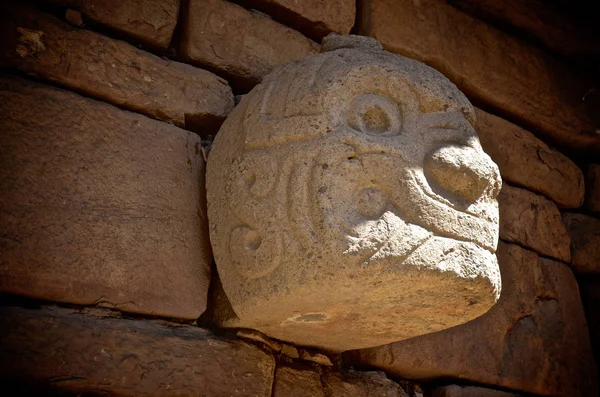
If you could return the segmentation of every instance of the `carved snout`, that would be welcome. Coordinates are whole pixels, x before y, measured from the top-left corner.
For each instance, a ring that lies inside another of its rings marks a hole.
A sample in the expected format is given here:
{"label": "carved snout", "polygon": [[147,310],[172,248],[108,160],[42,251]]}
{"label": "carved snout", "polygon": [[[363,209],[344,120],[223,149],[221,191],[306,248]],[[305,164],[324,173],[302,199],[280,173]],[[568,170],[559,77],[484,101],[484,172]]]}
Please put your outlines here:
{"label": "carved snout", "polygon": [[430,184],[436,184],[440,188],[469,202],[474,202],[489,190],[489,194],[493,199],[498,195],[501,185],[499,173],[497,167],[486,154],[471,147],[450,145],[438,148],[428,153],[424,162],[424,168],[425,174]]}

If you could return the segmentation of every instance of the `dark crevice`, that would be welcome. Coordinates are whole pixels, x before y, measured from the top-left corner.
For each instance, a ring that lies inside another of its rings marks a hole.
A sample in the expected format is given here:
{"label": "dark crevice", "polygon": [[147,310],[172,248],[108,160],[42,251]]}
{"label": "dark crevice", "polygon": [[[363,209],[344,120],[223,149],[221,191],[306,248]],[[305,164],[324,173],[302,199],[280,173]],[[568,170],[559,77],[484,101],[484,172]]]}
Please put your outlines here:
{"label": "dark crevice", "polygon": [[0,307],[13,307],[34,310],[56,307],[75,310],[80,312],[80,314],[92,317],[110,318],[114,318],[134,320],[157,320],[180,325],[195,325],[196,321],[192,320],[181,319],[164,316],[140,313],[124,312],[119,309],[103,306],[102,303],[96,304],[76,304],[65,302],[59,302],[7,293],[0,293]]}
{"label": "dark crevice", "polygon": [[362,30],[362,26],[363,2],[369,0],[356,0],[355,5],[355,19],[354,24],[350,31],[350,34],[356,35],[360,35]]}
{"label": "dark crevice", "polygon": [[172,59],[177,59],[180,49],[180,45],[183,35],[184,29],[187,23],[188,12],[189,8],[189,0],[180,0],[178,16],[176,25],[173,34],[172,38],[167,50],[168,57]]}

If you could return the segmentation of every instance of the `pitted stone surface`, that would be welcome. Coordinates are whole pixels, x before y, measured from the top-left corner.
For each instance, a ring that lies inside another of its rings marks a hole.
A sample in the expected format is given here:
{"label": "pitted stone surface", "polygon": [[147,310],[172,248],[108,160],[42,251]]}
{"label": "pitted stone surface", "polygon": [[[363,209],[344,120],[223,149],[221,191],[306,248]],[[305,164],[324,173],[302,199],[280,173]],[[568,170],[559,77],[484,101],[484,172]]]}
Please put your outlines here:
{"label": "pitted stone surface", "polygon": [[81,305],[104,304],[126,312],[194,320],[202,314],[206,306],[211,260],[207,231],[203,181],[205,167],[201,152],[201,139],[194,133],[50,86],[8,76],[0,76],[0,221],[3,230],[0,240],[0,293]]}
{"label": "pitted stone surface", "polygon": [[496,198],[501,185],[498,168],[483,151],[473,128],[474,110],[462,93],[438,72],[418,62],[382,51],[370,41],[357,40],[356,45],[349,45],[345,39],[324,48],[335,49],[277,69],[245,97],[227,119],[216,138],[207,165],[208,206],[212,244],[223,289],[231,305],[230,311],[215,310],[223,326],[254,328],[280,340],[337,351],[376,345],[445,329],[481,316],[497,301],[500,291],[500,275],[495,253],[498,237],[498,208]]}

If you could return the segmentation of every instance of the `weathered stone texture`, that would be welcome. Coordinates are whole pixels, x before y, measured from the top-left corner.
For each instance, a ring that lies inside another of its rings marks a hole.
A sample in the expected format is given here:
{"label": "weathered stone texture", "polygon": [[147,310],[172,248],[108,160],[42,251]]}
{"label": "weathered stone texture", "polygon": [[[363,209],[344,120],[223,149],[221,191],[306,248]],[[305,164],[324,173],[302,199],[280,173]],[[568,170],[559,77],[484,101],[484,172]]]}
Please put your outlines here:
{"label": "weathered stone texture", "polygon": [[571,265],[575,272],[580,273],[600,273],[600,220],[586,215],[573,213],[563,213],[563,219],[571,238]]}
{"label": "weathered stone texture", "polygon": [[200,150],[200,139],[193,133],[62,90],[13,77],[1,77],[0,82],[0,189],[0,222],[2,229],[0,263],[0,292],[48,300],[81,304],[106,304],[124,311],[190,319],[195,319],[205,310],[209,278],[210,249],[207,236],[204,203],[204,164]]}
{"label": "weathered stone texture", "polygon": [[135,42],[139,42],[156,49],[164,50],[169,46],[178,20],[180,0],[44,0],[62,6],[69,7],[80,12],[83,16],[86,22],[97,24],[116,32]]}
{"label": "weathered stone texture", "polygon": [[[566,55],[581,55],[600,54],[600,49],[597,44],[598,36],[597,30],[586,21],[569,12],[570,5],[566,2],[550,2],[542,0],[531,0],[527,1],[517,0],[449,0],[449,2],[458,8],[499,26],[508,27],[513,31],[517,31],[522,35],[542,43],[550,49]],[[561,9],[558,5],[562,5],[566,9]]]}
{"label": "weathered stone texture", "polygon": [[499,303],[483,316],[466,324],[443,331],[379,347],[345,353],[345,359],[351,364],[377,367],[394,376],[413,379],[454,378],[541,395],[558,396],[597,396],[596,370],[591,353],[587,328],[576,280],[567,265],[548,259],[541,258],[535,253],[517,246],[500,242],[498,249],[498,255],[502,273],[503,289]]}
{"label": "weathered stone texture", "polygon": [[586,185],[587,189],[586,198],[586,207],[591,211],[600,214],[600,164],[590,164],[588,167],[586,177]]}
{"label": "weathered stone texture", "polygon": [[335,0],[331,1],[315,0],[305,0],[301,1],[293,0],[241,0],[241,3],[248,7],[253,7],[270,15],[279,21],[302,32],[313,39],[318,40],[327,35],[328,33],[333,32],[345,35],[349,33],[355,22],[356,12],[356,4],[355,0]]}
{"label": "weathered stone texture", "polygon": [[397,384],[378,372],[354,372],[337,373],[326,371],[321,374],[312,369],[302,368],[278,367],[275,374],[273,397],[343,397],[347,396],[358,397],[408,397],[405,391]]}
{"label": "weathered stone texture", "polygon": [[498,166],[503,179],[515,185],[540,193],[553,200],[559,207],[568,208],[579,208],[583,202],[584,196],[584,182],[582,170],[567,157],[556,150],[549,147],[531,133],[503,119],[476,108],[476,128],[482,146]]}
{"label": "weathered stone texture", "polygon": [[51,309],[31,310],[12,308],[1,308],[2,326],[0,330],[0,375],[6,388],[11,384],[28,389],[22,395],[58,395],[165,396],[255,396],[270,397],[275,363],[273,358],[256,347],[239,341],[227,341],[216,338],[207,331],[194,326],[162,325],[149,321],[87,317],[69,309]]}
{"label": "weathered stone texture", "polygon": [[0,65],[16,67],[25,72],[132,111],[141,113],[153,118],[166,121],[199,133],[214,133],[233,106],[233,96],[227,82],[211,73],[185,64],[164,60],[121,41],[111,39],[96,33],[74,28],[52,16],[5,3],[0,8],[5,20],[0,25],[0,32],[4,40],[0,41]]}
{"label": "weathered stone texture", "polygon": [[500,211],[500,238],[508,242],[516,243],[531,249],[544,256],[552,257],[565,262],[569,262],[571,258],[570,251],[570,239],[559,211],[555,204],[544,197],[520,188],[513,187],[505,183],[498,198]]}
{"label": "weathered stone texture", "polygon": [[264,16],[247,10],[238,5],[221,0],[190,0],[188,10],[184,13],[180,54],[186,62],[194,63],[218,72],[228,77],[231,82],[242,89],[249,89],[261,81],[263,77],[276,67],[318,52],[319,47],[316,43],[299,33]]}
{"label": "weathered stone texture", "polygon": [[500,274],[494,253],[498,238],[498,204],[496,199],[501,183],[499,170],[482,149],[471,123],[475,113],[464,95],[449,80],[422,63],[383,51],[375,40],[363,37],[329,36],[323,42],[324,53],[285,66],[271,73],[240,102],[224,123],[212,146],[207,167],[207,192],[211,240],[221,284],[230,304],[230,311],[215,310],[220,325],[256,329],[272,337],[303,346],[313,346],[335,351],[378,345],[448,328],[475,319],[495,304],[500,292]]}
{"label": "weathered stone texture", "polygon": [[600,135],[596,133],[600,116],[581,99],[589,90],[589,84],[579,80],[579,75],[572,73],[550,55],[531,45],[488,25],[484,22],[456,9],[442,0],[364,0],[359,20],[359,33],[376,38],[389,50],[424,62],[436,68],[457,84],[467,95],[490,107],[501,110],[521,123],[567,147],[592,151],[600,149]]}
{"label": "weathered stone texture", "polygon": [[444,386],[436,388],[432,391],[429,397],[519,397],[520,395],[508,392],[472,386],[465,386],[452,385],[448,386]]}

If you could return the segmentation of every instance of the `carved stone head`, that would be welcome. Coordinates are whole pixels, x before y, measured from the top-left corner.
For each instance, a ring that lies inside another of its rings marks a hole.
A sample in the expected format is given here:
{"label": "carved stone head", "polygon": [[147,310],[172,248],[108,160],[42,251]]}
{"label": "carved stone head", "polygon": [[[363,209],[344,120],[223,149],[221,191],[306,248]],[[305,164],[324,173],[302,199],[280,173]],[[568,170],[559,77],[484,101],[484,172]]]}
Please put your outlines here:
{"label": "carved stone head", "polygon": [[375,346],[445,329],[471,320],[488,311],[500,295],[500,275],[495,253],[498,237],[498,209],[496,197],[502,185],[498,168],[482,149],[473,126],[475,116],[471,104],[451,82],[435,70],[419,62],[384,51],[376,40],[360,37],[329,36],[324,40],[322,53],[282,67],[271,73],[240,102],[219,131],[208,159],[207,182],[210,235],[222,288],[231,305],[229,312],[219,311],[217,320],[224,326],[254,328],[280,340],[337,351]]}

